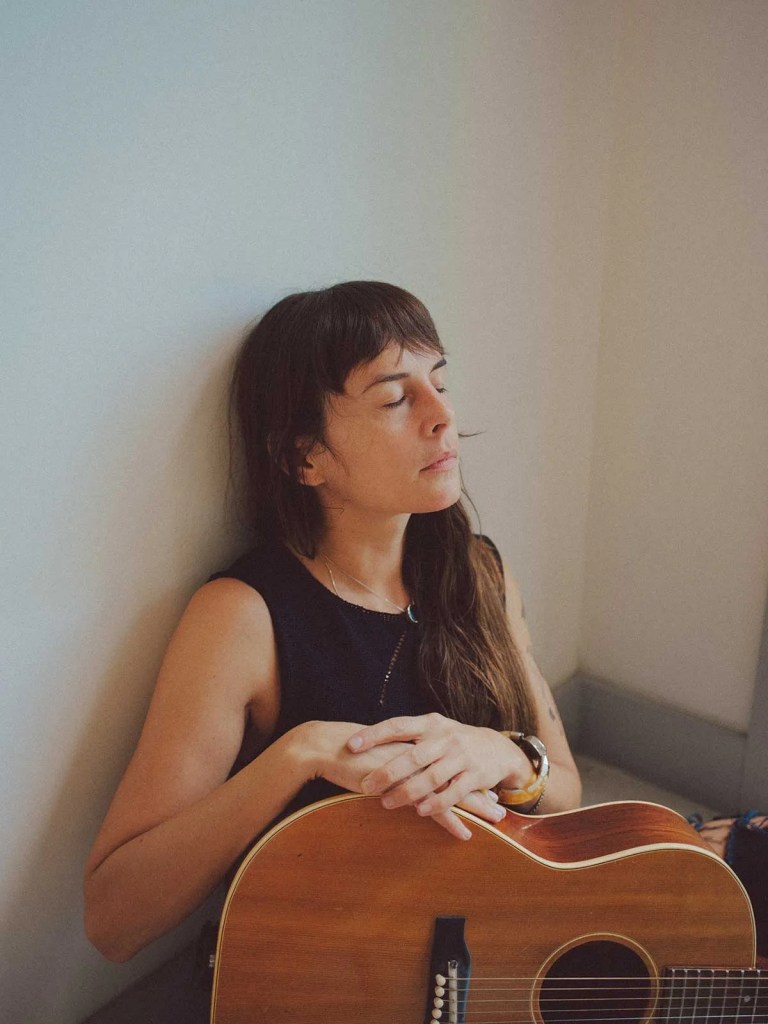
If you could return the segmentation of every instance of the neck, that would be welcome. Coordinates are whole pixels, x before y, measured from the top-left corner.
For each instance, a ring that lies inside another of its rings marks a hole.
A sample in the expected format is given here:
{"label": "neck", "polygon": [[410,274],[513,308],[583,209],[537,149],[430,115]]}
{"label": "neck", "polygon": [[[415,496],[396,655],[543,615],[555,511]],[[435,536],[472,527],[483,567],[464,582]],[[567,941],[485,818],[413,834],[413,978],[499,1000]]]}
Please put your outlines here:
{"label": "neck", "polygon": [[357,578],[373,589],[402,605],[408,604],[408,596],[403,585],[402,570],[406,527],[409,515],[402,515],[378,522],[368,520],[364,523],[346,523],[343,530],[338,523],[327,529],[318,543],[318,561],[322,555],[345,572]]}
{"label": "neck", "polygon": [[757,969],[668,968],[664,973],[660,1004],[654,1019],[671,1024],[680,1021],[738,1024],[762,1020],[768,1009],[768,981],[765,970]]}

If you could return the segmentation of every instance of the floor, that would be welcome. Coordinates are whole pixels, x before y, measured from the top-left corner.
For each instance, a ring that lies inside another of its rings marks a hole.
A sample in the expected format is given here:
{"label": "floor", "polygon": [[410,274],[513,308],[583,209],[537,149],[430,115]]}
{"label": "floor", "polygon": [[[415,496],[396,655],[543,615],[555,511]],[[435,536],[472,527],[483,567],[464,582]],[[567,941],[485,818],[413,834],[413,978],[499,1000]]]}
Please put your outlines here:
{"label": "floor", "polygon": [[695,812],[701,813],[705,820],[717,815],[715,809],[703,806],[681,795],[661,789],[650,783],[627,774],[619,769],[584,755],[576,755],[576,761],[580,771],[583,787],[582,805],[588,805],[623,800],[639,800],[657,803],[670,807],[686,816]]}

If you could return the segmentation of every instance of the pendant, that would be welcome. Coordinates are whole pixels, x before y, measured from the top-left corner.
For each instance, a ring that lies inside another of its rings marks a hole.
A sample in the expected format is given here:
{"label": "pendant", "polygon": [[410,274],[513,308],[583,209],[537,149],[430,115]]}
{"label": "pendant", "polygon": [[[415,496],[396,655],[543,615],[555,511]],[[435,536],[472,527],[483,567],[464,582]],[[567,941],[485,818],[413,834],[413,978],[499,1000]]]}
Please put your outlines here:
{"label": "pendant", "polygon": [[409,604],[406,609],[406,614],[408,618],[412,623],[417,624],[418,620],[415,613],[415,609],[413,604]]}

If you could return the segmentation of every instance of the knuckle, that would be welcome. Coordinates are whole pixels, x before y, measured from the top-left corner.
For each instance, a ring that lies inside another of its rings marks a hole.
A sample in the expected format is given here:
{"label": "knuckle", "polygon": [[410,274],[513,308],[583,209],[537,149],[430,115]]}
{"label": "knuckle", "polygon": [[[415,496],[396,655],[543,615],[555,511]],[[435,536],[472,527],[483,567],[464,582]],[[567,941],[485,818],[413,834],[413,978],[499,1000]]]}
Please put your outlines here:
{"label": "knuckle", "polygon": [[410,749],[410,759],[413,766],[419,768],[425,767],[429,762],[429,755],[422,745],[416,744]]}
{"label": "knuckle", "polygon": [[422,799],[424,795],[421,791],[419,784],[413,778],[402,784],[399,789],[405,801],[412,804]]}
{"label": "knuckle", "polygon": [[466,734],[459,734],[455,736],[453,743],[454,745],[454,750],[461,754],[463,757],[468,757],[471,752],[472,747],[469,738]]}
{"label": "knuckle", "polygon": [[452,799],[448,798],[444,795],[437,799],[436,807],[445,814],[448,814],[457,802]]}

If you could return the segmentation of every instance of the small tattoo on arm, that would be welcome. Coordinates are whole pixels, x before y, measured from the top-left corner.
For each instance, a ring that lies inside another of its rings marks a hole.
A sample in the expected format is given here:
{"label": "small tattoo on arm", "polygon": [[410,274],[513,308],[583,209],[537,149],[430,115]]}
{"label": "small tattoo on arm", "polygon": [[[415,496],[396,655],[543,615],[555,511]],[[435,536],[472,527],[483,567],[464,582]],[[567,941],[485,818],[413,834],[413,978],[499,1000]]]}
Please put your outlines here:
{"label": "small tattoo on arm", "polygon": [[559,727],[560,735],[565,736],[564,726],[563,728],[562,722],[558,713],[553,705],[548,705],[548,712],[551,719],[553,723],[557,723]]}

